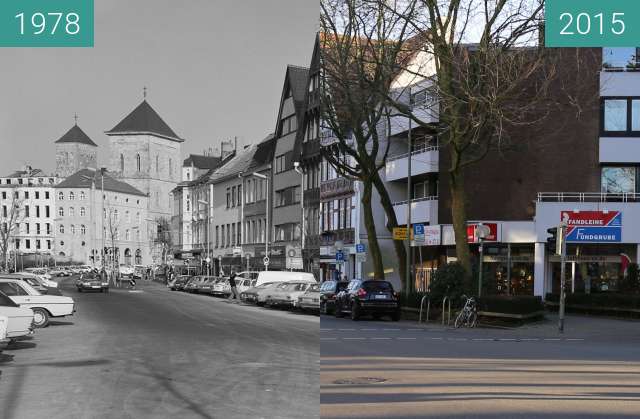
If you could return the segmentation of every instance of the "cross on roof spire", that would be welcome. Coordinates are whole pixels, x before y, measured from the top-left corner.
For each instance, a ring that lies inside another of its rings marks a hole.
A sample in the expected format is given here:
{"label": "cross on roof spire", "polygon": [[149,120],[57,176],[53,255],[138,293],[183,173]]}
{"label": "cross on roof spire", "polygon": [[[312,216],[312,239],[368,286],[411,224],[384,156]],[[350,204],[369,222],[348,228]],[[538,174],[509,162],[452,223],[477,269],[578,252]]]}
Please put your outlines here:
{"label": "cross on roof spire", "polygon": [[146,86],[144,86],[143,89],[143,97],[146,101],[147,94],[147,90],[148,90]]}
{"label": "cross on roof spire", "polygon": [[78,121],[78,116],[76,112],[74,115],[75,125],[77,125]]}

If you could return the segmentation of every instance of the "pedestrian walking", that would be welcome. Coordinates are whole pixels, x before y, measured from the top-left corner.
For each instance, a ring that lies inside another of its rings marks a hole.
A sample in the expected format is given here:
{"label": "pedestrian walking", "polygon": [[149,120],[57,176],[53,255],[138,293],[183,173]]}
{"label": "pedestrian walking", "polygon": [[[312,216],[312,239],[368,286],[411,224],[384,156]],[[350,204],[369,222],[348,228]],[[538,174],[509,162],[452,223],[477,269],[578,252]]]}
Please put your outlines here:
{"label": "pedestrian walking", "polygon": [[131,289],[135,289],[136,283],[135,279],[132,277],[130,277],[129,280],[129,286]]}
{"label": "pedestrian walking", "polygon": [[236,286],[235,278],[236,276],[235,271],[231,271],[229,278],[229,284],[231,289],[231,293],[229,297],[229,299],[233,299],[237,300],[239,299],[238,292]]}

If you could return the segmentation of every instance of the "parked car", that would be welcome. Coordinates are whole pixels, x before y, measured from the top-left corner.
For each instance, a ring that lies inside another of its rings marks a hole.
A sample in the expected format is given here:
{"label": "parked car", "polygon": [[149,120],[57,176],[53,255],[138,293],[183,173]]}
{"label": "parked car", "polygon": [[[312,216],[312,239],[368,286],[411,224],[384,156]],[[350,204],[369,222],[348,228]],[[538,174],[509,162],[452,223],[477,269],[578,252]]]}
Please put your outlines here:
{"label": "parked car", "polygon": [[288,284],[287,282],[275,282],[257,292],[256,300],[256,304],[260,306],[266,305],[267,302],[273,294],[277,293],[281,290],[285,288]]}
{"label": "parked car", "polygon": [[239,294],[255,286],[257,279],[250,279],[236,278],[236,286],[238,293]]}
{"label": "parked car", "polygon": [[228,278],[224,277],[220,277],[214,284],[211,293],[212,295],[220,297],[228,297],[231,293],[231,289]]}
{"label": "parked car", "polygon": [[260,304],[264,303],[264,299],[262,299],[262,303],[259,303],[259,294],[267,290],[271,289],[269,288],[282,284],[278,282],[274,282],[272,283],[264,283],[255,286],[241,293],[240,292],[240,296],[241,300],[249,303]]}
{"label": "parked car", "polygon": [[196,291],[195,290],[196,293],[207,294],[211,294],[216,281],[217,281],[217,278],[212,276],[202,276],[203,280],[197,284]]}
{"label": "parked car", "polygon": [[266,298],[266,305],[270,306],[291,307],[296,307],[298,302],[298,297],[304,293],[311,285],[316,285],[303,282],[294,282],[289,282],[280,287],[276,287],[270,292]]}
{"label": "parked car", "polygon": [[99,275],[95,274],[82,274],[81,278],[76,280],[76,287],[78,292],[89,291],[98,291],[102,293],[105,293],[109,291],[109,284],[107,281],[103,281]]}
{"label": "parked car", "polygon": [[8,324],[7,337],[13,339],[29,335],[33,333],[34,329],[34,313],[30,308],[21,307],[10,298],[2,292],[0,290],[0,315],[9,318]]}
{"label": "parked car", "polygon": [[347,288],[349,282],[345,281],[337,281],[332,280],[323,282],[321,285],[320,288],[320,314],[332,314],[335,310],[335,306],[336,298],[339,293]]}
{"label": "parked car", "polygon": [[260,285],[267,282],[271,283],[278,282],[290,282],[294,281],[301,282],[313,283],[317,283],[313,274],[305,272],[279,271],[261,271],[258,275],[256,285]]}
{"label": "parked car", "polygon": [[208,277],[202,276],[195,276],[186,284],[183,290],[187,292],[195,293],[198,292],[198,286]]}
{"label": "parked car", "polygon": [[297,306],[300,310],[305,311],[320,312],[320,284],[313,284],[302,294],[298,296],[298,301]]}
{"label": "parked car", "polygon": [[64,277],[71,276],[71,272],[66,269],[62,267],[57,267],[49,270],[48,273],[49,275],[57,277]]}
{"label": "parked car", "polygon": [[133,270],[133,278],[136,279],[141,279],[143,276],[146,270],[146,267],[142,265],[134,265]]}
{"label": "parked car", "polygon": [[1,275],[2,278],[18,279],[22,280],[26,282],[37,290],[43,294],[58,295],[62,295],[62,293],[57,287],[53,287],[46,285],[52,282],[57,285],[55,282],[46,280],[40,276],[24,272],[22,273],[13,274],[5,275]]}
{"label": "parked car", "polygon": [[395,292],[391,283],[387,281],[377,280],[352,280],[349,284],[346,290],[341,291],[336,298],[335,317],[341,317],[346,314],[350,314],[352,320],[357,320],[363,315],[371,314],[375,320],[384,315],[389,315],[394,322],[400,320],[400,306],[398,294]]}
{"label": "parked car", "polygon": [[74,301],[71,297],[50,295],[43,295],[23,281],[12,279],[0,279],[0,290],[20,306],[32,309],[34,316],[34,323],[35,327],[46,327],[49,323],[50,317],[62,317],[72,315],[76,311]]}
{"label": "parked car", "polygon": [[170,285],[169,288],[173,291],[178,291],[183,290],[188,281],[193,277],[186,275],[180,275],[182,276],[178,276]]}
{"label": "parked car", "polygon": [[44,274],[40,273],[36,273],[32,271],[26,271],[26,270],[22,272],[17,272],[16,275],[22,275],[34,277],[37,277],[43,285],[49,287],[53,288],[57,288],[59,284],[57,282],[47,278]]}
{"label": "parked car", "polygon": [[127,277],[132,278],[134,274],[134,270],[132,266],[123,264],[119,264],[119,273],[121,277]]}
{"label": "parked car", "polygon": [[52,280],[52,276],[48,271],[48,269],[42,268],[27,268],[23,271],[30,273],[43,277],[48,280]]}

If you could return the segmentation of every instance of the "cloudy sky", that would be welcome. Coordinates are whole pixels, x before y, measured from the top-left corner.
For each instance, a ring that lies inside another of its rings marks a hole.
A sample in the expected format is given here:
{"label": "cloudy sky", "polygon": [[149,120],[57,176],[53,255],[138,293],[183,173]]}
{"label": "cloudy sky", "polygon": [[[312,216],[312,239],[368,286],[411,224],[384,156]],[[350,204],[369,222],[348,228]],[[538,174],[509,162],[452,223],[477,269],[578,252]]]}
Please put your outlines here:
{"label": "cloudy sky", "polygon": [[237,136],[249,143],[260,140],[274,129],[286,64],[308,66],[318,25],[319,0],[95,0],[96,14],[95,48],[91,49],[0,49],[2,72],[0,83],[0,176],[8,174],[26,163],[52,173],[55,168],[55,142],[73,125],[75,112],[79,117],[79,125],[100,146],[99,163],[106,158],[107,138],[103,132],[112,128],[142,101],[144,85],[148,87],[148,101],[185,142],[182,154],[196,153]]}

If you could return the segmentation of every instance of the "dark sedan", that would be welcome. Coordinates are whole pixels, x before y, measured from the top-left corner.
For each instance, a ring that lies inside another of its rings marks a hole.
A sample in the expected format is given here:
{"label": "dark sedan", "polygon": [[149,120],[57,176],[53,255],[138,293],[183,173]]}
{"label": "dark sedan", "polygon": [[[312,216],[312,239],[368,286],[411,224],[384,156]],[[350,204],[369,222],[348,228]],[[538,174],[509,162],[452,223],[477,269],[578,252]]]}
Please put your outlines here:
{"label": "dark sedan", "polygon": [[109,292],[109,282],[103,281],[100,277],[96,275],[97,276],[84,276],[76,281],[76,285],[78,292],[89,291]]}
{"label": "dark sedan", "polygon": [[320,289],[320,314],[332,314],[335,310],[335,306],[336,298],[339,293],[347,288],[349,282],[343,281],[335,281],[331,280],[325,282],[321,284]]}
{"label": "dark sedan", "polygon": [[180,276],[171,284],[170,289],[173,291],[179,291],[184,290],[184,288],[188,282],[192,277],[187,275],[183,275],[181,276]]}
{"label": "dark sedan", "polygon": [[352,320],[357,320],[363,315],[372,315],[374,319],[378,319],[385,315],[389,315],[394,322],[400,320],[400,304],[398,294],[395,292],[391,283],[387,281],[375,280],[368,280],[364,281],[356,280],[352,280],[349,284],[346,290],[339,292],[336,302],[335,317],[341,317],[348,313]]}

